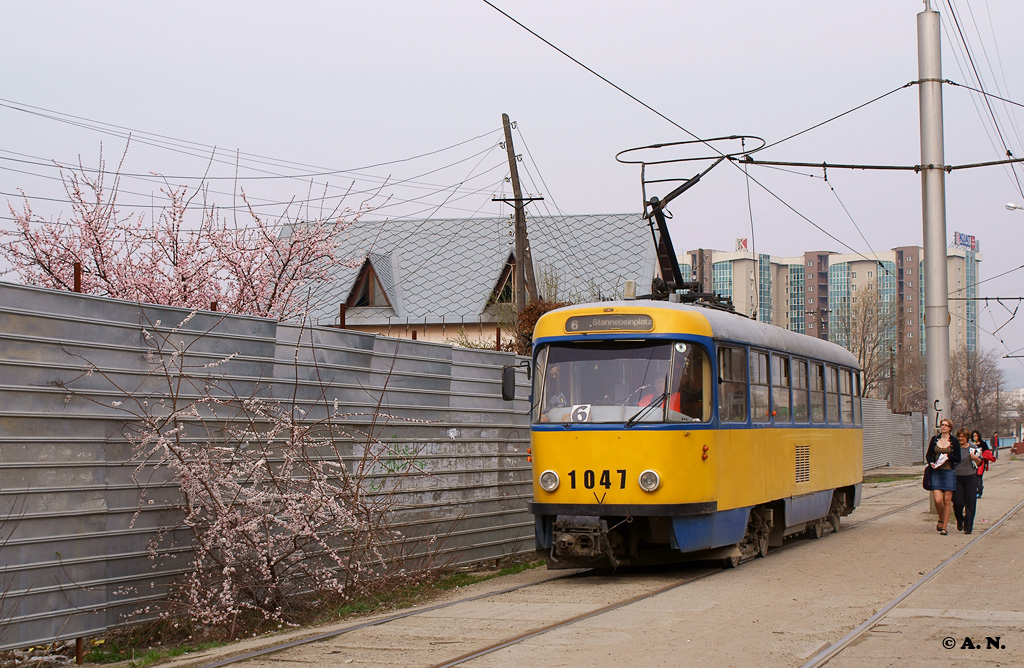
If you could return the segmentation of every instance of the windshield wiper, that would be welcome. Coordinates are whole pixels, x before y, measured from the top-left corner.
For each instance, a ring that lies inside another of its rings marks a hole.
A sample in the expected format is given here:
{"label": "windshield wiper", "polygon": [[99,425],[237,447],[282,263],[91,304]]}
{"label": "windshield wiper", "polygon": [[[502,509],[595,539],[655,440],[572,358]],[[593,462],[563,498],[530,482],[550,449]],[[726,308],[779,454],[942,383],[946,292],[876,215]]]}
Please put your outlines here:
{"label": "windshield wiper", "polygon": [[624,426],[627,428],[632,426],[654,408],[662,405],[669,394],[667,391],[662,393],[627,420]]}

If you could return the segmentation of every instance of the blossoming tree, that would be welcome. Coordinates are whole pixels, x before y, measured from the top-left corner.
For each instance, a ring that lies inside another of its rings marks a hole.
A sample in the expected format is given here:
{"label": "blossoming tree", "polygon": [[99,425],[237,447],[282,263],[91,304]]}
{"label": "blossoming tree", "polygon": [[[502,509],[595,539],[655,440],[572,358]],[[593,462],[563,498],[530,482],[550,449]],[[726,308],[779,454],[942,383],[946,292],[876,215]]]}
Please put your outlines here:
{"label": "blossoming tree", "polygon": [[108,174],[101,154],[98,171],[93,176],[80,164],[77,170],[61,169],[61,178],[70,206],[70,214],[48,219],[36,213],[24,192],[20,209],[8,202],[15,228],[4,232],[0,253],[11,265],[16,276],[26,284],[65,290],[74,289],[74,263],[81,263],[81,289],[84,293],[154,304],[209,309],[215,302],[219,311],[289,320],[305,314],[316,299],[316,288],[337,268],[359,261],[339,257],[344,230],[368,209],[362,204],[356,212],[349,208],[304,220],[288,212],[271,219],[256,212],[243,191],[245,222],[226,219],[219,208],[209,203],[205,186],[194,190],[166,183],[160,190],[165,200],[157,218],[147,222],[142,214],[125,213],[119,205],[120,169]]}

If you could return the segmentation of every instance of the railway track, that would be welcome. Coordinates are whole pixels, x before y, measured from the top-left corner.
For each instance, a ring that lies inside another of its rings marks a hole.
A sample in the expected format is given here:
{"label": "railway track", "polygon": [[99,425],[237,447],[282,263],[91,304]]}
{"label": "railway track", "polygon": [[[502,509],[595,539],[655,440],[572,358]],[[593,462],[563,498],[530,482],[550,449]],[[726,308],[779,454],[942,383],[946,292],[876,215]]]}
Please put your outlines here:
{"label": "railway track", "polygon": [[839,640],[823,650],[808,661],[800,668],[820,668],[866,635],[888,615],[909,597],[962,558],[971,553],[984,540],[994,535],[996,530],[1024,507],[1024,500],[1008,511],[987,529],[971,540],[954,554],[930,571]]}
{"label": "railway track", "polygon": [[[723,572],[720,567],[703,567],[690,565],[676,568],[667,575],[662,571],[628,571],[628,577],[587,570],[549,576],[536,581],[350,625],[320,634],[208,663],[189,663],[198,668],[215,668],[244,663],[250,668],[293,661],[278,655],[289,650],[320,643],[324,655],[346,653],[348,647],[355,647],[363,653],[373,650],[376,642],[380,641],[380,660],[369,662],[378,665],[409,665],[445,668],[462,664],[537,637],[653,598]],[[416,620],[428,621],[435,614],[441,612],[451,617],[465,615],[467,627],[480,621],[470,612],[461,613],[459,606],[488,605],[499,618],[503,599],[521,597],[539,587],[539,595],[557,599],[576,597],[578,612],[549,619],[534,616],[524,625],[508,620],[501,630],[481,628],[477,646],[465,651],[462,642],[439,640],[427,651],[414,652],[411,647],[399,647],[385,639],[406,634],[421,638],[430,635],[426,629],[416,630]],[[872,510],[871,501],[911,486],[901,485],[881,492],[865,495],[853,521],[843,522],[842,531],[852,531],[927,502],[926,497],[879,511],[868,517],[863,516]],[[816,541],[786,539],[786,545],[770,550],[769,557]],[[372,630],[379,631],[345,646],[345,637],[368,633]],[[401,654],[408,658],[410,653],[419,653],[419,662],[396,661],[396,656]],[[611,589],[620,595],[612,601],[600,600]],[[447,654],[441,661],[436,660],[438,654]],[[500,640],[491,640],[496,634]]]}

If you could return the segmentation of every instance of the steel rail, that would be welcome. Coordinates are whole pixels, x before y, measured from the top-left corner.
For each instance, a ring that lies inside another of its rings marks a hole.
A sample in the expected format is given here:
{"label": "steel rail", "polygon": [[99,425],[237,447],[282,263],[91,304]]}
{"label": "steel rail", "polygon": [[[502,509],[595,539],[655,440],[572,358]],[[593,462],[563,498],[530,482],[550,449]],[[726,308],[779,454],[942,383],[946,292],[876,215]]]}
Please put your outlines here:
{"label": "steel rail", "polygon": [[[430,668],[451,668],[471,660],[500,650],[546,633],[575,623],[661,594],[721,572],[718,567],[710,571],[622,601],[564,620],[547,625],[461,656],[429,667]],[[922,503],[926,499],[920,499],[872,517],[863,521],[848,525],[846,529],[851,530]],[[806,544],[802,541],[788,544],[771,551],[772,555]]]}
{"label": "steel rail", "polygon": [[233,656],[211,663],[200,664],[195,668],[217,668],[283,651],[288,649],[329,639],[354,631],[384,624],[420,614],[450,607],[457,604],[478,600],[515,591],[542,584],[579,575],[586,570],[561,574],[534,582],[514,586],[462,599],[411,610],[401,613],[369,621],[275,645],[243,654]]}
{"label": "steel rail", "polygon": [[675,582],[652,591],[637,595],[621,601],[560,621],[538,628],[458,657],[429,667],[430,668],[448,668],[459,665],[465,662],[494,652],[544,634],[550,631],[567,626],[586,619],[606,613],[667,592],[718,573],[721,569],[715,568],[691,577]]}
{"label": "steel rail", "polygon": [[[401,613],[290,641],[209,663],[197,664],[194,668],[218,668],[280,652],[297,647],[334,638],[355,631],[385,624],[421,614],[451,607],[459,604],[501,595],[563,579],[580,576],[590,572],[594,569],[583,569],[546,578],[535,582],[518,585],[448,602],[411,610]],[[548,632],[661,594],[721,572],[721,568],[714,568],[658,588],[588,612],[538,628],[435,665],[429,668],[449,668],[544,634]],[[863,520],[843,526],[847,530],[852,530],[919,504],[927,500],[922,498]],[[804,541],[790,543],[772,550],[769,555],[774,555],[802,545]]]}
{"label": "steel rail", "polygon": [[[903,489],[910,486],[903,483],[911,483],[920,484],[920,474],[915,478],[907,478],[906,480],[892,481],[900,484],[889,489],[870,495],[862,495],[862,502],[877,498]],[[996,479],[1011,472],[1006,470],[1001,470],[997,472],[986,473],[987,479]],[[924,500],[928,500],[926,495]]]}
{"label": "steel rail", "polygon": [[1024,507],[1024,500],[1009,511],[983,533],[969,542],[957,552],[936,567],[881,609],[838,641],[821,652],[804,664],[800,668],[817,668],[824,665],[872,628],[893,609],[914,592],[933,578],[965,554],[979,542],[994,532],[994,530]]}

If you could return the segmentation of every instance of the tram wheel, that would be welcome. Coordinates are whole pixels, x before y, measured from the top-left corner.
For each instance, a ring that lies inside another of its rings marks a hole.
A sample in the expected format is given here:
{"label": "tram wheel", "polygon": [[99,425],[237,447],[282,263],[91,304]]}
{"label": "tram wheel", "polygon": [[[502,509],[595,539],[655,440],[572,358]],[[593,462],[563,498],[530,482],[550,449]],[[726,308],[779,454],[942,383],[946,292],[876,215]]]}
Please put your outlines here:
{"label": "tram wheel", "polygon": [[807,529],[807,534],[809,538],[817,540],[821,538],[823,534],[823,524],[821,520],[816,520],[810,524]]}
{"label": "tram wheel", "polygon": [[840,518],[843,512],[845,506],[844,499],[837,493],[833,498],[830,510],[826,520],[833,532],[838,533],[840,529]]}
{"label": "tram wheel", "polygon": [[757,557],[762,558],[767,556],[768,548],[768,534],[760,534],[757,539]]}
{"label": "tram wheel", "polygon": [[736,568],[740,562],[740,557],[736,556],[730,556],[722,559],[722,564],[723,568],[728,569]]}

